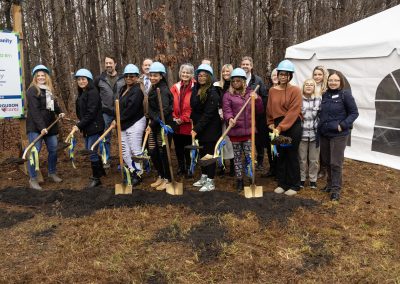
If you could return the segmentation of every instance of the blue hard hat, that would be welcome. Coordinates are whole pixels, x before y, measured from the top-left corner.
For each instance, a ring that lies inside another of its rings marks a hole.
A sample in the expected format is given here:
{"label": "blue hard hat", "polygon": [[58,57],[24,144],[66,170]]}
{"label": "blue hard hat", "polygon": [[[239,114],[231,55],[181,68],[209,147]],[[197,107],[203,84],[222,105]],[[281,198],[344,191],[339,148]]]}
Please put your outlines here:
{"label": "blue hard hat", "polygon": [[50,70],[44,65],[38,65],[34,67],[32,71],[32,76],[34,76],[36,72],[41,71],[43,71],[47,73],[48,74],[50,74]]}
{"label": "blue hard hat", "polygon": [[135,74],[139,75],[140,74],[139,70],[137,66],[133,64],[128,64],[124,69],[123,75],[128,74]]}
{"label": "blue hard hat", "polygon": [[199,65],[196,71],[196,74],[197,76],[200,71],[204,71],[208,72],[212,77],[213,75],[213,71],[212,67],[208,64],[203,64]]}
{"label": "blue hard hat", "polygon": [[294,65],[290,60],[284,59],[286,60],[281,61],[278,65],[276,69],[277,69],[278,73],[280,71],[285,71],[294,73]]}
{"label": "blue hard hat", "polygon": [[159,62],[155,62],[151,64],[149,71],[149,73],[160,73],[165,74],[166,72],[165,66],[161,63]]}
{"label": "blue hard hat", "polygon": [[93,76],[91,72],[87,69],[80,69],[76,72],[75,77],[85,77],[91,80],[93,80]]}
{"label": "blue hard hat", "polygon": [[230,76],[232,77],[230,78],[237,77],[243,77],[244,79],[248,78],[246,76],[246,72],[241,68],[235,68],[232,72]]}

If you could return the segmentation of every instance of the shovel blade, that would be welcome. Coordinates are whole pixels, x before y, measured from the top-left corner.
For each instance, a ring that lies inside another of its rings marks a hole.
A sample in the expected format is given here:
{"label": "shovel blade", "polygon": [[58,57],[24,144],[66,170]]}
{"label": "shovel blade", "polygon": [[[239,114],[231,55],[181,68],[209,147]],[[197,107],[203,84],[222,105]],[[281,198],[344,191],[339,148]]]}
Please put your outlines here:
{"label": "shovel blade", "polygon": [[131,157],[134,162],[139,162],[147,160],[151,159],[150,158],[150,156],[144,155],[140,156],[133,156]]}
{"label": "shovel blade", "polygon": [[263,196],[263,187],[261,186],[252,185],[244,187],[244,192],[245,198],[259,198]]}
{"label": "shovel blade", "polygon": [[188,145],[183,148],[190,150],[196,150],[204,148],[202,147],[204,146],[189,145]]}
{"label": "shovel blade", "polygon": [[166,185],[166,192],[171,195],[183,195],[183,183],[179,182],[171,182]]}
{"label": "shovel blade", "polygon": [[203,167],[208,166],[214,163],[219,159],[217,158],[213,158],[215,157],[209,154],[206,155],[199,160],[198,159],[198,164]]}
{"label": "shovel blade", "polygon": [[124,194],[132,194],[132,185],[120,184],[115,184],[115,195]]}

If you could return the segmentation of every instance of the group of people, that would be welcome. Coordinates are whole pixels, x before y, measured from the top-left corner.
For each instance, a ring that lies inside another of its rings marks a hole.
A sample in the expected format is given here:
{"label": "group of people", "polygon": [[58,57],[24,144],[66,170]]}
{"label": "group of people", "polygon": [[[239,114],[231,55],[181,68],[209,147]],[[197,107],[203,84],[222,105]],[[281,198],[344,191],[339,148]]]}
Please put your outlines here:
{"label": "group of people", "polygon": [[[331,200],[339,200],[342,183],[342,169],[347,137],[359,112],[350,91],[344,88],[344,76],[338,71],[329,72],[322,66],[317,66],[313,71],[312,78],[305,80],[302,89],[290,83],[295,70],[292,62],[284,60],[272,71],[269,91],[260,77],[254,74],[252,57],[242,57],[240,67],[235,68],[230,64],[223,65],[219,80],[215,80],[211,62],[205,60],[195,69],[191,63],[181,64],[179,71],[179,81],[168,87],[166,67],[160,62],[154,62],[148,58],[143,61],[141,75],[138,67],[133,64],[126,65],[122,75],[116,72],[116,59],[108,55],[105,59],[105,71],[95,79],[88,69],[79,69],[75,74],[78,93],[76,100],[76,114],[79,120],[73,129],[83,133],[86,149],[90,149],[106,129],[116,127],[116,101],[119,105],[123,160],[132,185],[138,185],[142,180],[144,171],[142,162],[131,160],[133,156],[143,155],[142,149],[143,137],[148,136],[146,150],[159,177],[150,185],[157,190],[164,190],[171,179],[166,146],[173,138],[178,165],[177,174],[193,177],[190,152],[184,148],[192,143],[201,146],[199,156],[213,155],[218,140],[227,127],[231,128],[221,147],[219,162],[201,167],[201,177],[193,184],[201,191],[215,190],[214,180],[218,166],[222,174],[229,159],[230,175],[236,177],[236,188],[239,193],[244,187],[244,175],[253,176],[250,165],[251,161],[251,104],[247,104],[252,96],[255,100],[257,169],[261,171],[266,148],[270,167],[264,177],[275,176],[278,185],[273,192],[294,195],[305,186],[308,177],[310,188],[317,188],[318,170],[323,167],[327,172],[327,185],[322,189],[330,194]],[[57,127],[46,129],[59,116],[64,117],[55,99],[49,69],[43,65],[38,65],[32,70],[33,80],[27,92],[27,132],[30,143],[41,133],[48,149],[48,177],[56,183],[63,180],[56,175],[57,149]],[[105,175],[105,168],[110,166],[111,131],[90,156],[92,175],[89,188],[101,185],[101,177]],[[36,170],[38,166],[31,162],[29,169],[31,187],[40,191]],[[279,136],[291,138],[291,143],[271,146],[271,140]],[[42,139],[34,146],[40,151]]]}

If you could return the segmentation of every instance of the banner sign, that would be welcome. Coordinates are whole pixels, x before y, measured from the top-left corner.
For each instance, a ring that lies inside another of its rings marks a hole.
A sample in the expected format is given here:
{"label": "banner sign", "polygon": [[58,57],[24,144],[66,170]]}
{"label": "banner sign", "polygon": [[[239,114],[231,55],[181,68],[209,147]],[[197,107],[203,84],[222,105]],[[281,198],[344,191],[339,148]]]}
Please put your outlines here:
{"label": "banner sign", "polygon": [[19,118],[24,114],[23,105],[22,71],[20,58],[19,37],[17,33],[0,31],[0,118]]}

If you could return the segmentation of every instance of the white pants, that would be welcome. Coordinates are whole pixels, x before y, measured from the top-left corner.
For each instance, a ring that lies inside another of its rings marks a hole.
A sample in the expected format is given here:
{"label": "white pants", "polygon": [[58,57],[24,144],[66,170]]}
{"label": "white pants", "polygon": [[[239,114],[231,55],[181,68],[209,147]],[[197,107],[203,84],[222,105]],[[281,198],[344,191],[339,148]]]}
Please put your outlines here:
{"label": "white pants", "polygon": [[308,175],[311,182],[316,182],[318,174],[319,166],[319,158],[320,148],[316,146],[316,141],[300,141],[299,150],[300,173],[301,181],[305,181],[307,177],[307,168],[308,170]]}
{"label": "white pants", "polygon": [[130,170],[134,170],[136,168],[137,172],[142,170],[141,164],[136,162],[133,164],[136,166],[133,166],[132,155],[140,155],[141,153],[143,135],[146,125],[146,119],[147,118],[143,117],[130,127],[123,131],[121,131],[122,149],[123,159],[125,163],[129,168]]}

